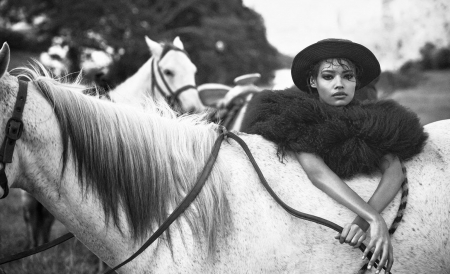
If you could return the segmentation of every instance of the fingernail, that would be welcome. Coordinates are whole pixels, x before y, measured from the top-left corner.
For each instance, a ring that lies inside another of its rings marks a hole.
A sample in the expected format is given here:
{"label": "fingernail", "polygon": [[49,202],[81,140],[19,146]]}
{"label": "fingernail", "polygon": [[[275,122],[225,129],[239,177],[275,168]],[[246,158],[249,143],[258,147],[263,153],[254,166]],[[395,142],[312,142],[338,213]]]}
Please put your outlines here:
{"label": "fingernail", "polygon": [[365,256],[362,256],[362,260],[365,260]]}
{"label": "fingernail", "polygon": [[370,265],[368,265],[367,269],[371,269],[372,266]]}
{"label": "fingernail", "polygon": [[375,272],[376,274],[380,272],[380,270],[378,270]]}

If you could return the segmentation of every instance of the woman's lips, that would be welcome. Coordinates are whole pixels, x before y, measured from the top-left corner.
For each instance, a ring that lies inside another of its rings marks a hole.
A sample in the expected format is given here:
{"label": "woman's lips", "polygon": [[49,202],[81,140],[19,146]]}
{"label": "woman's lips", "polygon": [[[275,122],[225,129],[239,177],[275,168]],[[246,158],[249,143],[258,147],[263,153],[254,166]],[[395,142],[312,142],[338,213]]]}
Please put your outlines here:
{"label": "woman's lips", "polygon": [[344,92],[337,92],[332,95],[332,96],[336,98],[343,98],[347,96],[348,95]]}

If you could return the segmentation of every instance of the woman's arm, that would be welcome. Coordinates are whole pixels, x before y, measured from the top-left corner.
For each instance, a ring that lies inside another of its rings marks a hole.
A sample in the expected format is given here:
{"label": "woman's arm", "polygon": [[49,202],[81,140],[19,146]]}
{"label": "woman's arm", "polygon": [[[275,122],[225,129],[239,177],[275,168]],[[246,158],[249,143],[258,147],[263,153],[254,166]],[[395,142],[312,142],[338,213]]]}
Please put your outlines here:
{"label": "woman's arm", "polygon": [[[400,189],[401,185],[405,178],[405,176],[402,170],[402,165],[398,157],[390,154],[386,154],[382,159],[380,165],[380,169],[382,173],[382,177],[378,186],[371,198],[369,199],[368,204],[378,212],[381,213],[386,207],[394,198]],[[365,231],[369,228],[369,224],[362,218],[358,215],[353,222],[363,229]]]}
{"label": "woman's arm", "polygon": [[308,177],[315,186],[327,194],[335,200],[348,208],[369,222],[378,222],[381,217],[377,211],[366,203],[365,201],[337,176],[323,161],[320,157],[314,154],[301,152],[297,154],[297,158],[305,171]]}
{"label": "woman's arm", "polygon": [[390,271],[393,263],[393,250],[385,221],[375,209],[367,203],[345,183],[326,165],[321,157],[311,153],[300,152],[296,154],[299,161],[306,173],[308,177],[314,185],[335,200],[360,216],[370,224],[371,232],[371,239],[364,253],[364,258],[373,247],[374,249],[373,255],[369,263],[369,268],[373,265],[376,259],[381,255],[381,257],[378,269],[379,270],[387,263],[387,267],[386,271]]}

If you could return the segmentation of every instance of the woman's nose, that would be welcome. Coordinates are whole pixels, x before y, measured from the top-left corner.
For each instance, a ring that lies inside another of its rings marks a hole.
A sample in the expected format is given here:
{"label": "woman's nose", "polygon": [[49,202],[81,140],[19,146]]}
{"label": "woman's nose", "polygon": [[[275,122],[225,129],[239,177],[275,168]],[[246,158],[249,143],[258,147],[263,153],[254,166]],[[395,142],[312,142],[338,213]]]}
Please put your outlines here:
{"label": "woman's nose", "polygon": [[336,76],[335,79],[335,86],[336,90],[338,88],[343,88],[343,82],[341,77],[340,76]]}

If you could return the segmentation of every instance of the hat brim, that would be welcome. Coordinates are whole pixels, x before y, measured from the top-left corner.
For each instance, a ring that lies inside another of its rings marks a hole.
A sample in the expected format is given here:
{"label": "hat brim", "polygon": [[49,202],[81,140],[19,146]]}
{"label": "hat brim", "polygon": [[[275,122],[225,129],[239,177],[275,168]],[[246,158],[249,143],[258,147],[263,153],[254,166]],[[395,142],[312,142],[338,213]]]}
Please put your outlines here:
{"label": "hat brim", "polygon": [[358,80],[359,84],[358,89],[359,89],[367,85],[378,77],[381,72],[380,64],[374,54],[367,48],[359,44],[346,40],[330,40],[328,41],[321,41],[309,46],[297,54],[294,59],[292,64],[291,73],[294,84],[302,91],[308,91],[308,71],[310,70],[311,66],[323,60],[334,58],[346,58],[353,62],[362,68],[362,73]]}

